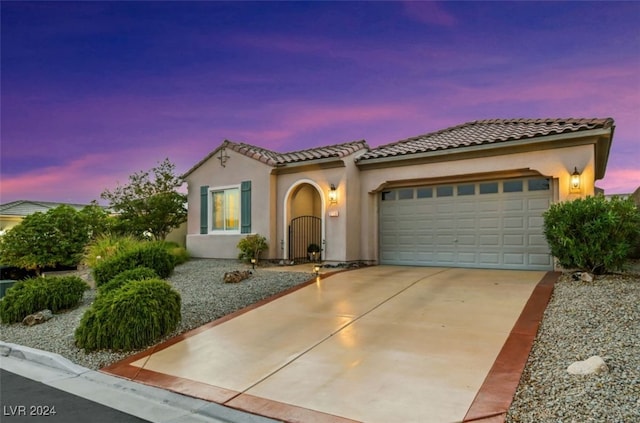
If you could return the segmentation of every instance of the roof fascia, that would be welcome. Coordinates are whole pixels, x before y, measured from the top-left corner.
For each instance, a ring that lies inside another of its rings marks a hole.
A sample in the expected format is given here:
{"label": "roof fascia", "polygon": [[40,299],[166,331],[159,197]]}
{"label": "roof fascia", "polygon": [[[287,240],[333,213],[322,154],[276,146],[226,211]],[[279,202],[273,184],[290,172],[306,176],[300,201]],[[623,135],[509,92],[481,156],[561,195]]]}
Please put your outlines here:
{"label": "roof fascia", "polygon": [[[562,134],[508,142],[503,142],[440,150],[396,156],[367,159],[357,162],[357,166],[363,170],[429,163],[452,161],[473,158],[478,158],[544,149],[552,149],[589,144],[598,144],[604,142],[610,143],[612,132],[611,128],[602,128],[576,133]],[[603,159],[596,154],[596,164]],[[605,146],[607,152],[610,146]],[[596,179],[602,178],[596,175]],[[606,160],[604,166],[606,167]]]}
{"label": "roof fascia", "polygon": [[331,157],[333,158],[328,158],[308,160],[281,165],[278,165],[271,170],[271,174],[276,175],[289,174],[314,170],[322,170],[334,168],[346,167],[345,161],[341,158]]}

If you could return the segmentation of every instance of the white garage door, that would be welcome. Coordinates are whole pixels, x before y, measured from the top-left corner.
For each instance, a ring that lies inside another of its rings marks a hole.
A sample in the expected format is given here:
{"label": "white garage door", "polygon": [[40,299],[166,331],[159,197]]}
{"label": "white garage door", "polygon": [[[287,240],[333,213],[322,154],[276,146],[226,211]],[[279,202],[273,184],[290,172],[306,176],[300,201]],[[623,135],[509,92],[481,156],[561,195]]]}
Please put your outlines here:
{"label": "white garage door", "polygon": [[549,208],[551,201],[550,179],[542,178],[531,178],[393,189],[380,193],[380,218],[379,222],[380,262],[385,264],[466,267],[510,269],[548,270],[552,268],[552,260],[543,232],[543,212]]}

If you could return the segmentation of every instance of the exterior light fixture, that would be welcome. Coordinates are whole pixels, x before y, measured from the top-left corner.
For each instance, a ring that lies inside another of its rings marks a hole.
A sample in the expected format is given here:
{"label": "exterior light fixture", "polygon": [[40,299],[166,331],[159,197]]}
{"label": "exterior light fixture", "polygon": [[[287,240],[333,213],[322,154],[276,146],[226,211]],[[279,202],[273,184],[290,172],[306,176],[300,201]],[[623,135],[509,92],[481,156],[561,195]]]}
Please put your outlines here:
{"label": "exterior light fixture", "polygon": [[255,269],[255,267],[257,260],[256,258],[251,258],[252,268]]}
{"label": "exterior light fixture", "polygon": [[570,192],[573,193],[580,193],[581,191],[581,174],[577,171],[577,167],[574,167],[574,171],[571,175],[570,180]]}
{"label": "exterior light fixture", "polygon": [[226,167],[226,163],[230,157],[226,153],[226,149],[224,148],[222,148],[219,153],[219,156],[217,157],[220,161],[222,167]]}
{"label": "exterior light fixture", "polygon": [[337,190],[335,185],[331,183],[329,192],[328,194],[329,200],[331,204],[336,204],[337,202]]}
{"label": "exterior light fixture", "polygon": [[320,275],[319,274],[320,269],[320,265],[317,264],[313,266],[313,269],[316,276]]}

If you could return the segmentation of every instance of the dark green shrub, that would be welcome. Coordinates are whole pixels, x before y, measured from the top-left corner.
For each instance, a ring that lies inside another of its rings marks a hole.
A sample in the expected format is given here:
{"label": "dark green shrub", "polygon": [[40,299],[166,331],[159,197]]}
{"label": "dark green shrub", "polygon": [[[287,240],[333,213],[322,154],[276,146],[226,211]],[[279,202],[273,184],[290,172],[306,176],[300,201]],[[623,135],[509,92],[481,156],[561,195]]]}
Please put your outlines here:
{"label": "dark green shrub", "polygon": [[77,306],[81,299],[85,290],[89,288],[83,280],[74,276],[64,277],[39,277],[17,282],[14,286],[7,290],[5,297],[0,302],[0,319],[5,323],[21,322],[28,315],[48,308],[54,313],[60,310],[71,308]]}
{"label": "dark green shrub", "polygon": [[175,266],[173,257],[169,254],[164,246],[160,243],[152,242],[144,243],[137,247],[101,261],[97,263],[93,270],[93,275],[97,288],[105,284],[117,275],[122,272],[140,267],[147,267],[155,271],[159,278],[165,278],[169,276]]}
{"label": "dark green shrub", "polygon": [[545,235],[552,253],[564,268],[575,268],[599,274],[621,269],[640,234],[640,213],[632,200],[624,200],[617,197],[608,200],[601,195],[552,205],[544,215]]}
{"label": "dark green shrub", "polygon": [[88,351],[107,349],[128,351],[145,347],[153,343],[163,336],[168,334],[176,328],[181,318],[180,312],[181,300],[179,293],[172,288],[167,282],[159,279],[148,279],[140,281],[131,281],[120,288],[98,297],[91,308],[85,312],[75,333],[76,345]]}
{"label": "dark green shrub", "polygon": [[126,283],[137,280],[154,279],[158,278],[158,276],[154,270],[146,267],[141,267],[133,269],[127,270],[117,275],[111,280],[105,284],[101,285],[99,289],[100,294],[105,294],[108,292],[118,289]]}
{"label": "dark green shrub", "polygon": [[241,239],[237,245],[237,247],[240,251],[238,257],[240,260],[249,261],[253,258],[259,259],[261,253],[269,248],[265,237],[258,234],[254,235],[247,235],[245,238]]}

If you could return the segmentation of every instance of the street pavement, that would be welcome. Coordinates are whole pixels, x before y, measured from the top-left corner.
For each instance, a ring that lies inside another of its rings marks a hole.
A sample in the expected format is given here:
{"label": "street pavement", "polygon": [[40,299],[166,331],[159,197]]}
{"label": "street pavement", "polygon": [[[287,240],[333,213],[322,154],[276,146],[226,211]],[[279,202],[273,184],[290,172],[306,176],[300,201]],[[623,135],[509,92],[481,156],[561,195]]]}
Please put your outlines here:
{"label": "street pavement", "polygon": [[32,380],[4,370],[0,368],[0,420],[4,423],[34,423],[38,422],[83,423],[87,422],[98,423],[138,423],[147,421],[89,400]]}

